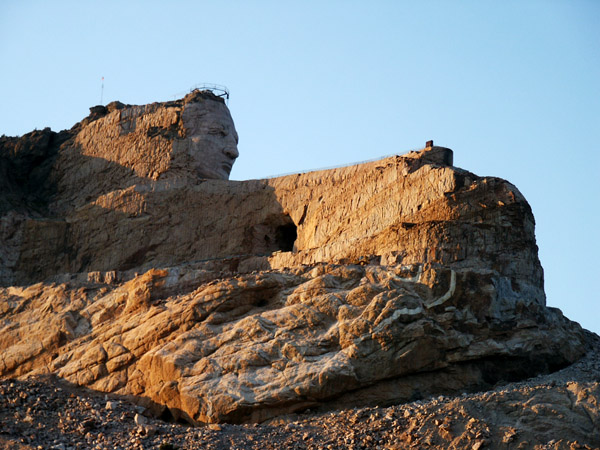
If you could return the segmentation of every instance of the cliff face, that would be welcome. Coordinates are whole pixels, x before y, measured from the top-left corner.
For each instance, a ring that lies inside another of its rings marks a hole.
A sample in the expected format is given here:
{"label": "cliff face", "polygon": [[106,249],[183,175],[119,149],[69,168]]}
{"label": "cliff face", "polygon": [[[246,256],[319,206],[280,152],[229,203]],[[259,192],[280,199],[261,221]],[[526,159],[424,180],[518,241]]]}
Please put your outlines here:
{"label": "cliff face", "polygon": [[[70,190],[50,204],[53,210],[67,211],[65,217],[34,218],[26,222],[13,277],[17,283],[30,283],[63,273],[102,272],[167,266],[201,260],[227,258],[239,261],[246,270],[289,267],[320,262],[341,262],[378,261],[384,264],[410,264],[437,263],[463,267],[484,267],[498,271],[518,289],[529,289],[537,302],[544,302],[542,272],[537,256],[534,234],[534,220],[527,202],[515,187],[500,179],[478,177],[465,171],[445,165],[428,164],[417,158],[393,157],[363,165],[266,180],[235,182],[205,180],[182,183],[167,181],[147,181],[101,194],[90,199],[83,189]],[[96,180],[88,178],[89,189],[97,191]],[[99,183],[109,183],[102,175]],[[432,152],[450,152],[443,148]]]}
{"label": "cliff face", "polygon": [[[84,247],[87,240],[96,240],[92,245],[103,245],[93,230],[104,221],[122,220],[118,215],[108,218],[90,210],[107,207],[131,216],[134,208],[141,207],[127,198],[129,193],[136,196],[135,189],[168,189],[173,186],[195,185],[202,179],[227,179],[237,155],[237,134],[230,114],[223,100],[208,91],[194,91],[181,100],[139,106],[125,105],[119,102],[90,108],[91,114],[70,130],[55,133],[48,129],[32,132],[20,138],[0,137],[0,220],[0,285],[38,281],[56,273],[77,272],[95,267],[122,268],[123,262],[93,263]],[[117,254],[129,244],[123,242],[110,250]]]}
{"label": "cliff face", "polygon": [[[53,149],[44,180],[43,206],[18,209],[18,197],[6,198],[2,222],[1,310],[0,377],[50,372],[76,384],[131,396],[158,413],[195,423],[260,421],[293,411],[395,403],[442,393],[451,395],[558,369],[580,358],[585,352],[583,331],[557,310],[545,307],[542,270],[537,256],[533,216],[527,202],[512,184],[497,178],[482,178],[452,165],[452,151],[438,147],[355,166],[265,180],[233,181],[198,179],[196,150],[179,126],[186,102],[140,107],[111,107],[73,130],[66,141]],[[218,133],[235,136],[225,123]],[[215,164],[223,170],[232,167],[226,162]],[[129,117],[136,117],[135,126],[126,124]]]}

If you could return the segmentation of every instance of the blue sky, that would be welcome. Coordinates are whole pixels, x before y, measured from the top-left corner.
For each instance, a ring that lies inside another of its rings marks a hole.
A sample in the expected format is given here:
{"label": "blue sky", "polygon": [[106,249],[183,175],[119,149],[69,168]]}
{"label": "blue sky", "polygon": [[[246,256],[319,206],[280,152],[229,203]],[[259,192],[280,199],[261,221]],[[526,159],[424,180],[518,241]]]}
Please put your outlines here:
{"label": "blue sky", "polygon": [[478,174],[502,177],[515,184],[529,200],[536,218],[536,233],[545,274],[548,303],[587,328],[600,333],[600,296],[594,284],[600,275],[597,263],[600,195],[600,2],[595,0],[333,1],[66,1],[0,0],[0,134],[17,135],[48,126],[55,130],[69,128],[88,114],[88,108],[101,102],[101,77],[105,77],[104,104],[114,100],[135,104],[170,100],[202,81],[227,85],[231,93],[230,107],[240,136],[240,155],[230,178],[240,180],[345,164],[422,147],[426,140],[454,149],[454,164]]}

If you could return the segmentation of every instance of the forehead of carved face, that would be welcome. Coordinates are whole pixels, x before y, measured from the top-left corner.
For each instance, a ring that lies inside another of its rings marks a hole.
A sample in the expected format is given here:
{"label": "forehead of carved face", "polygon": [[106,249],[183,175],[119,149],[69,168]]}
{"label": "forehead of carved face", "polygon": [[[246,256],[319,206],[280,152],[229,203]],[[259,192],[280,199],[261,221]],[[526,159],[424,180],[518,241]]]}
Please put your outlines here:
{"label": "forehead of carved face", "polygon": [[185,105],[182,117],[188,143],[188,151],[192,159],[196,172],[200,178],[219,179],[228,180],[234,162],[239,155],[237,147],[238,137],[232,118],[227,107],[221,102],[209,100],[198,102],[192,102]]}

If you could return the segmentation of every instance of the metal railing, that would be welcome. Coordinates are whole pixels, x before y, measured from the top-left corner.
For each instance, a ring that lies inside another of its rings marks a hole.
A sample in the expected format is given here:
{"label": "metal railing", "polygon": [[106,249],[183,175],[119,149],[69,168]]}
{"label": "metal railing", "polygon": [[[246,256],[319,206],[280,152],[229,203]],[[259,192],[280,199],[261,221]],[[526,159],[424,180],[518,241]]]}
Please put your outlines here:
{"label": "metal railing", "polygon": [[223,98],[227,105],[230,96],[230,92],[226,86],[210,83],[200,83],[193,86],[187,91],[177,93],[173,95],[173,99],[177,99],[182,97],[196,90],[208,90],[212,92],[215,96]]}

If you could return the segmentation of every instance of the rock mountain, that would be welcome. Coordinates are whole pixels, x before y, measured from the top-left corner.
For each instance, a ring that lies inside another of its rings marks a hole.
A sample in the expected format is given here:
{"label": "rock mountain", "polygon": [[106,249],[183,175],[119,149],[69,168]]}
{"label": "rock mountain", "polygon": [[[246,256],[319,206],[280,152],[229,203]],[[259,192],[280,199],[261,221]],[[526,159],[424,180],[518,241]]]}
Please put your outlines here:
{"label": "rock mountain", "polygon": [[163,418],[185,421],[191,424],[261,422],[291,413],[398,404],[435,396],[474,392],[564,368],[581,359],[590,348],[588,333],[545,304],[543,272],[538,258],[531,207],[516,187],[503,179],[480,176],[453,166],[452,150],[435,147],[359,165],[263,180],[227,181],[237,150],[237,135],[225,104],[209,92],[194,92],[181,100],[136,107],[117,103],[91,109],[91,115],[66,132],[35,131],[19,138],[0,137],[0,377],[15,378],[51,373],[76,385],[125,396]]}

